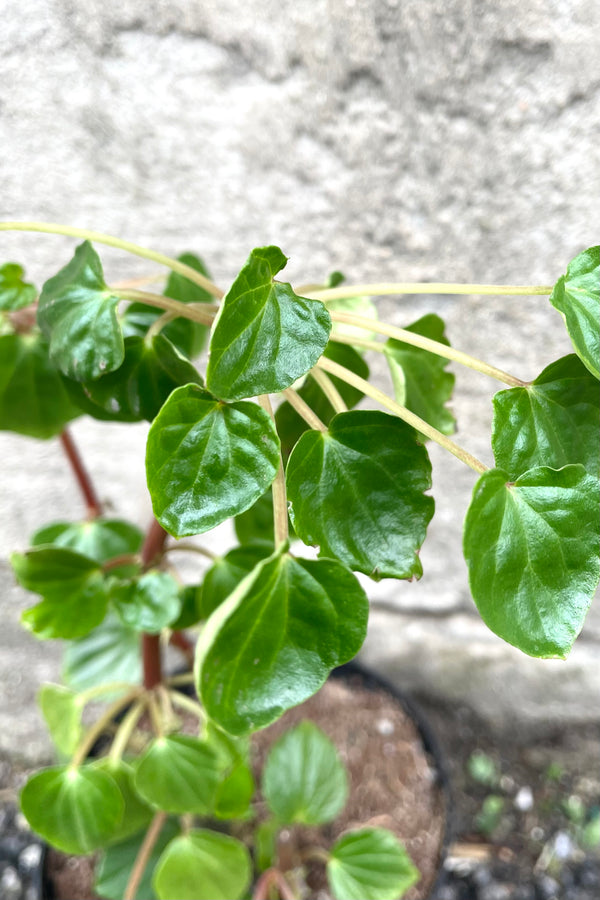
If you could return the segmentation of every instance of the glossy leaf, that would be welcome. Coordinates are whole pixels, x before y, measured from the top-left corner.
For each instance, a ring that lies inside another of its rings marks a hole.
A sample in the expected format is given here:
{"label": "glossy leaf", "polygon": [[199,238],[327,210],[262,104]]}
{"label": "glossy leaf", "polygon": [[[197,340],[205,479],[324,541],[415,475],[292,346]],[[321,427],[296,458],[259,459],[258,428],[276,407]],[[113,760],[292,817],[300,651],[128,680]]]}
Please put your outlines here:
{"label": "glossy leaf", "polygon": [[113,295],[105,283],[100,259],[90,243],[86,241],[77,247],[73,258],[60,272],[45,283],[40,294],[38,313],[38,324],[49,341],[51,361],[66,375],[76,380],[85,381],[97,378],[119,367],[123,361],[124,353],[123,335],[115,313],[119,298]]}
{"label": "glossy leaf", "polygon": [[35,301],[37,292],[34,286],[24,281],[24,268],[17,263],[5,263],[0,268],[0,311],[14,311],[29,305]]}
{"label": "glossy leaf", "polygon": [[256,404],[248,402],[224,404],[193,384],[173,391],[152,425],[148,437],[146,460],[147,479],[155,514],[161,525],[170,533],[177,537],[202,533],[250,507],[274,480],[279,462],[279,443],[271,417]]}
{"label": "glossy leaf", "polygon": [[83,735],[82,721],[83,701],[77,693],[64,686],[53,684],[43,684],[38,693],[38,702],[53,742],[59,752],[68,758],[73,754]]}
{"label": "glossy leaf", "polygon": [[39,332],[35,331],[29,334],[11,334],[0,336],[0,430],[7,430],[32,437],[46,439],[60,433],[68,422],[80,415],[80,411],[71,401],[64,386],[64,381],[49,361],[47,343]]}
{"label": "glossy leaf", "polygon": [[333,668],[352,658],[359,650],[365,636],[368,608],[366,596],[355,577],[337,561],[295,559],[280,549],[276,554],[259,564],[212,615],[201,633],[196,654],[196,678],[197,690],[210,717],[222,728],[232,734],[245,734],[263,727],[278,718],[285,710],[302,702],[320,688]]}
{"label": "glossy leaf", "polygon": [[110,837],[110,844],[119,843],[138,833],[141,829],[148,827],[154,814],[154,810],[141,798],[135,789],[134,782],[134,768],[123,760],[113,760],[108,757],[104,757],[93,763],[94,768],[107,773],[117,785],[123,799],[124,806],[121,821]]}
{"label": "glossy leaf", "polygon": [[566,275],[559,277],[549,301],[562,315],[576,352],[590,372],[598,379],[600,375],[600,331],[598,323],[600,318],[600,246],[595,246],[581,253],[568,264]]}
{"label": "glossy leaf", "polygon": [[331,422],[327,433],[311,430],[303,435],[291,454],[287,468],[287,484],[290,513],[296,533],[305,543],[319,545],[321,555],[335,557],[348,566],[376,578],[387,577],[405,578],[420,577],[422,569],[418,553],[434,510],[434,500],[423,493],[431,486],[431,465],[425,448],[417,442],[414,430],[396,417],[375,411],[358,411],[339,414]]}
{"label": "glossy leaf", "polygon": [[86,636],[69,644],[64,654],[62,676],[65,682],[77,691],[104,684],[115,682],[140,683],[142,673],[139,632],[124,625],[117,616],[109,611],[103,622]]}
{"label": "glossy leaf", "polygon": [[236,400],[285,389],[312,368],[325,349],[331,328],[330,315],[320,301],[301,298],[294,293],[290,285],[274,281],[274,277],[286,264],[286,258],[279,248],[271,246],[254,250],[224,299],[213,330],[206,376],[208,390],[224,400]]}
{"label": "glossy leaf", "polygon": [[[136,860],[146,833],[142,831],[116,844],[111,845],[102,853],[96,870],[95,891],[99,896],[108,900],[122,900],[124,895]],[[137,890],[134,900],[155,900],[156,896],[152,887],[152,879],[157,862],[168,843],[181,832],[174,821],[167,819],[152,849]]]}
{"label": "glossy leaf", "polygon": [[419,880],[420,874],[412,862],[405,849],[391,832],[381,828],[365,828],[346,833],[333,846],[327,868],[327,876],[335,900],[399,900],[413,884]]}
{"label": "glossy leaf", "polygon": [[134,580],[112,587],[110,594],[110,599],[119,616],[125,624],[141,632],[156,634],[176,619],[182,609],[178,583],[170,574],[151,569]]}
{"label": "glossy leaf", "polygon": [[598,507],[600,498],[597,479],[586,474],[582,466],[569,465],[559,471],[541,466],[525,473],[513,483],[506,472],[496,469],[485,472],[476,485],[464,527],[464,552],[468,567],[472,595],[484,621],[493,632],[531,656],[565,658],[581,628],[600,575],[598,556]]}
{"label": "glossy leaf", "polygon": [[219,776],[216,756],[206,743],[190,736],[178,734],[173,734],[155,739],[141,757],[137,766],[135,781],[136,790],[147,802],[159,809],[174,813],[208,813],[212,810]]}
{"label": "glossy leaf", "polygon": [[[428,351],[390,338],[385,345],[385,353],[391,372],[396,401],[407,408],[441,432],[448,435],[454,433],[456,423],[454,417],[445,404],[451,397],[455,379],[454,375],[445,370],[449,361]],[[406,328],[406,330],[426,337],[446,345],[450,345],[445,335],[443,319],[434,314],[428,314]]]}
{"label": "glossy leaf", "polygon": [[56,766],[43,770],[28,780],[20,795],[21,808],[32,829],[53,846],[66,853],[86,854],[102,846],[109,838],[120,822],[124,806],[121,794],[115,782],[108,774],[93,767]]}
{"label": "glossy leaf", "polygon": [[569,464],[583,464],[590,474],[598,475],[600,462],[600,396],[597,380],[591,375],[577,356],[573,354],[551,364],[530,384],[498,392],[494,398],[494,418],[492,430],[492,444],[497,468],[505,469],[513,480],[529,469],[542,465],[557,469]]}
{"label": "glossy leaf", "polygon": [[[72,550],[101,564],[120,556],[140,552],[143,540],[143,532],[136,526],[123,520],[99,518],[77,522],[58,522],[45,526],[34,533],[30,540],[32,547],[48,544]],[[110,570],[114,574],[123,575],[135,567],[125,566]]]}
{"label": "glossy leaf", "polygon": [[171,842],[164,851],[157,865],[153,881],[154,890],[160,900],[238,900],[243,897],[250,883],[252,870],[250,856],[244,844],[232,837],[205,829],[195,829]]}
{"label": "glossy leaf", "polygon": [[202,602],[203,618],[207,618],[233,591],[246,576],[263,560],[272,554],[274,548],[264,543],[235,547],[222,557],[216,560],[207,571],[204,578]]}
{"label": "glossy leaf", "polygon": [[313,722],[305,721],[283,734],[269,751],[262,778],[262,792],[271,810],[282,824],[320,825],[331,821],[339,814],[345,805],[348,793],[348,781],[346,771],[331,740]]}

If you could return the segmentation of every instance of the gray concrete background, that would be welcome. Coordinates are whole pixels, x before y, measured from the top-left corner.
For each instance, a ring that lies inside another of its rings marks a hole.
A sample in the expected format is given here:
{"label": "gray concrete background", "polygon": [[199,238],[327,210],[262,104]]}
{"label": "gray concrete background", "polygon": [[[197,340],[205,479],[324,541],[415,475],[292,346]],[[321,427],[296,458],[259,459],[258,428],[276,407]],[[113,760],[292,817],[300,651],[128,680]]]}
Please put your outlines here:
{"label": "gray concrete background", "polygon": [[[314,281],[336,267],[353,280],[426,280],[553,283],[574,254],[598,240],[596,224],[600,185],[600,5],[594,0],[371,0],[268,0],[262,3],[137,0],[3,0],[0,56],[0,218],[56,221],[103,230],[174,255],[188,248],[204,255],[216,281],[226,288],[252,247],[275,242],[291,257],[285,275],[294,283]],[[600,684],[596,660],[600,635],[598,605],[568,662],[530,660],[492,636],[474,614],[461,553],[461,526],[474,481],[471,471],[432,448],[437,512],[422,554],[425,575],[419,584],[387,582],[368,588],[376,602],[364,658],[417,692],[469,702],[498,728],[595,717]],[[548,362],[571,350],[559,317],[544,298],[416,297],[382,301],[381,314],[402,325],[433,309],[445,317],[452,343],[524,378],[533,378]],[[1,554],[25,547],[28,535],[41,521],[78,515],[81,509],[58,445],[0,435]],[[0,674],[0,747],[39,760],[49,749],[38,719],[18,710],[31,707],[38,682],[58,672],[59,647],[40,646],[21,632],[17,616],[27,601],[3,566]],[[144,426],[101,426],[84,419],[73,427],[103,493],[117,512],[144,523],[150,513],[142,473]],[[496,387],[488,378],[459,370],[454,408],[459,421],[458,440],[489,464],[490,399]],[[58,237],[1,234],[0,259],[23,261],[38,284],[69,259],[73,242]],[[108,281],[149,271],[143,261],[101,249]]]}

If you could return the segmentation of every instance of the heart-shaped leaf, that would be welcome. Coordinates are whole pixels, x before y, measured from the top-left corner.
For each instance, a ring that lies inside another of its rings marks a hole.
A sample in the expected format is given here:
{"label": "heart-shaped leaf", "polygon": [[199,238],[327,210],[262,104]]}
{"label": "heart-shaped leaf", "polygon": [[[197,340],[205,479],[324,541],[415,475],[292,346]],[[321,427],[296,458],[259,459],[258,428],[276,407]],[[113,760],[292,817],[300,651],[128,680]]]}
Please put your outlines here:
{"label": "heart-shaped leaf", "polygon": [[496,469],[485,472],[477,483],[465,521],[464,534],[464,554],[467,562],[472,595],[484,621],[493,632],[531,656],[565,658],[581,628],[600,575],[598,556],[598,520],[599,488],[597,479],[589,476],[581,465],[570,465],[558,470],[540,466],[525,473],[513,483],[506,472]]}
{"label": "heart-shaped leaf", "polygon": [[103,622],[86,636],[69,644],[64,654],[62,676],[66,683],[76,690],[83,690],[100,685],[115,682],[140,683],[142,673],[139,632],[124,625],[116,615],[109,611]]}
{"label": "heart-shaped leaf", "polygon": [[109,757],[104,757],[93,763],[94,768],[107,773],[112,778],[119,788],[124,804],[123,814],[119,824],[110,837],[110,844],[119,843],[138,833],[143,828],[148,827],[155,811],[140,797],[135,788],[134,780],[135,772],[131,765],[122,760],[113,760]]}
{"label": "heart-shaped leaf", "polygon": [[335,557],[350,567],[376,578],[387,577],[403,578],[420,577],[422,569],[418,554],[434,509],[434,500],[423,493],[431,486],[431,465],[425,448],[417,442],[414,430],[396,417],[376,411],[356,411],[339,414],[331,421],[328,432],[308,431],[300,439],[289,459],[287,469],[287,486],[291,517],[296,533],[305,543],[319,545],[321,555]]}
{"label": "heart-shaped leaf", "polygon": [[75,692],[64,686],[53,684],[43,684],[39,691],[37,699],[53,742],[60,753],[69,758],[73,754],[83,735],[82,720],[83,702],[81,697]]}
{"label": "heart-shaped leaf", "polygon": [[279,248],[271,246],[254,250],[224,299],[213,330],[206,376],[208,389],[215,395],[225,400],[238,400],[285,389],[312,368],[325,349],[331,328],[331,318],[321,301],[301,298],[294,293],[290,285],[274,281],[274,276],[285,266],[287,259]]}
{"label": "heart-shaped leaf", "polygon": [[260,563],[210,617],[200,636],[196,658],[196,682],[198,692],[209,715],[221,728],[232,734],[245,734],[263,727],[278,718],[285,710],[302,702],[320,688],[333,668],[349,660],[358,652],[365,636],[368,611],[366,595],[355,577],[337,561],[295,559],[281,549],[276,554]]}
{"label": "heart-shaped leaf", "polygon": [[274,547],[261,543],[236,547],[220,558],[215,561],[205,574],[203,585],[203,596],[202,600],[203,618],[207,618],[233,591],[244,578],[263,560],[272,554]]}
{"label": "heart-shaped leaf", "polygon": [[157,865],[153,882],[154,889],[159,900],[232,900],[238,900],[243,897],[250,883],[252,868],[249,854],[244,844],[232,837],[205,829],[195,829],[171,842],[164,851]]}
{"label": "heart-shaped leaf", "polygon": [[325,734],[312,722],[304,721],[284,734],[271,748],[263,771],[262,782],[262,792],[271,810],[283,824],[320,825],[331,821],[343,810],[348,794],[348,781],[346,771],[339,757],[335,746]]}
{"label": "heart-shaped leaf", "polygon": [[420,874],[410,859],[405,849],[391,832],[380,828],[365,828],[346,833],[333,846],[327,868],[327,875],[335,900],[399,900],[411,886],[418,881]]}
{"label": "heart-shaped leaf", "polygon": [[177,537],[202,533],[250,507],[273,482],[279,463],[279,441],[271,417],[253,402],[225,404],[198,387],[189,385],[177,389],[171,395],[152,424],[148,437],[146,460],[147,479],[155,515],[162,526],[170,533]]}
{"label": "heart-shaped leaf", "polygon": [[598,325],[600,314],[600,246],[595,246],[582,252],[569,263],[566,274],[559,279],[554,287],[550,301],[564,318],[568,332],[577,354],[591,373],[598,379],[600,375],[600,331]]}
{"label": "heart-shaped leaf", "polygon": [[572,354],[551,364],[531,384],[502,391],[494,396],[494,418],[492,430],[492,444],[497,467],[506,470],[512,479],[537,466],[547,466],[558,469],[568,464],[582,464],[593,475],[598,475],[600,448],[598,437],[600,425],[600,395],[597,381],[588,371],[577,356]]}
{"label": "heart-shaped leaf", "polygon": [[77,247],[73,258],[60,272],[45,283],[40,294],[38,313],[38,324],[49,341],[51,361],[66,375],[76,380],[85,381],[97,378],[119,367],[123,361],[124,353],[123,335],[115,313],[119,298],[112,293],[105,283],[100,259],[90,243],[86,241]]}
{"label": "heart-shaped leaf", "polygon": [[24,281],[24,268],[16,263],[5,263],[0,268],[0,311],[14,311],[29,305],[35,301],[37,292],[34,286]]}
{"label": "heart-shaped leaf", "polygon": [[114,586],[110,592],[110,600],[124,623],[138,631],[156,634],[176,619],[181,609],[179,586],[176,580],[167,573],[156,570],[150,570],[134,580]]}
{"label": "heart-shaped leaf", "polygon": [[[122,555],[138,553],[141,549],[144,535],[137,526],[122,520],[99,518],[77,522],[57,522],[39,529],[31,538],[31,546],[50,545],[70,549],[101,564]],[[123,566],[110,571],[116,574],[123,574]]]}
{"label": "heart-shaped leaf", "polygon": [[[109,847],[102,853],[96,870],[95,891],[99,896],[108,900],[123,900],[135,861],[138,857],[146,832],[143,831]],[[181,832],[174,821],[167,819],[151,851],[135,896],[135,900],[157,900],[152,886],[152,879],[157,862],[168,843]]]}
{"label": "heart-shaped leaf", "polygon": [[208,813],[212,811],[219,777],[216,755],[204,741],[185,735],[173,734],[155,739],[141,757],[137,766],[135,781],[135,789],[147,802],[159,809],[174,813]]}

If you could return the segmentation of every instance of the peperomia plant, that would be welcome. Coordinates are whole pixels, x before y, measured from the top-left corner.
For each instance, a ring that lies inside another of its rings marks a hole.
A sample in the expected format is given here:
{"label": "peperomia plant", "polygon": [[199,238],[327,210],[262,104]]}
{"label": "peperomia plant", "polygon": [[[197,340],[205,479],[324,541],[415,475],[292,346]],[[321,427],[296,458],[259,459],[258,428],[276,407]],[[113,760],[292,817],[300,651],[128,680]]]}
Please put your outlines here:
{"label": "peperomia plant", "polygon": [[[329,822],[344,802],[344,774],[327,739],[307,722],[275,745],[263,776],[263,792],[272,814],[266,821],[254,818],[247,738],[320,689],[332,669],[356,656],[365,636],[369,603],[355,572],[375,578],[415,579],[423,574],[418,554],[434,511],[426,439],[435,441],[476,472],[477,479],[465,521],[464,549],[472,595],[486,624],[500,637],[534,657],[565,657],[581,628],[598,581],[600,247],[583,251],[553,286],[410,284],[343,285],[337,272],[324,284],[294,288],[275,279],[287,260],[277,246],[254,249],[226,294],[213,284],[200,258],[188,253],[176,260],[106,235],[57,225],[1,223],[0,230],[44,231],[84,238],[71,260],[37,292],[15,262],[0,267],[0,428],[39,438],[59,435],[87,502],[85,521],[47,524],[34,534],[30,549],[11,558],[18,582],[42,598],[22,615],[24,625],[39,639],[67,639],[63,686],[44,685],[39,703],[63,763],[33,776],[22,791],[22,808],[33,828],[57,848],[76,853],[104,850],[96,886],[103,897],[234,898],[245,896],[255,871],[254,897],[296,897],[301,889],[278,863],[273,836],[280,824]],[[371,295],[424,293],[547,294],[565,321],[575,352],[553,363],[530,383],[450,347],[441,318],[431,313],[402,329],[379,321]],[[107,518],[65,425],[84,413],[102,421],[150,422],[145,467],[155,518],[145,536],[131,523]],[[337,900],[398,898],[415,879],[414,869],[393,835],[378,828],[344,835],[326,856],[330,887]],[[496,466],[491,470],[451,439],[455,421],[447,406],[455,377],[445,370],[449,359],[506,384],[494,399],[492,443]],[[92,242],[113,245],[171,269],[163,294],[140,290],[156,276],[109,287]],[[196,699],[181,694],[162,666],[165,638],[193,656]],[[233,516],[239,544],[217,559],[198,542],[175,540],[206,533]],[[190,551],[210,558],[199,583],[183,585],[171,563],[173,553]],[[365,351],[382,353],[390,366],[392,396],[370,383]],[[101,697],[108,708],[88,730],[82,727],[82,708]],[[89,762],[90,752],[108,729],[111,737],[106,755]],[[180,710],[198,720],[197,736],[181,733]],[[208,359],[204,372],[197,359],[209,330]],[[200,626],[196,652],[182,631]],[[226,834],[206,823],[233,819]],[[354,408],[367,397],[385,410]]]}

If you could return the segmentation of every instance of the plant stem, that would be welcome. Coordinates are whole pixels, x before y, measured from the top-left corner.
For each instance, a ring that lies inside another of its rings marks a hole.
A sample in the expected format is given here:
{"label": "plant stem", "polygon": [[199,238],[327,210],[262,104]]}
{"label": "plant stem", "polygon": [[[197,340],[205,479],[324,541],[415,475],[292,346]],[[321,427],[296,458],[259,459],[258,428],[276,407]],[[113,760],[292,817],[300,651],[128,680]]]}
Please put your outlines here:
{"label": "plant stem", "polygon": [[336,413],[348,411],[348,407],[334,384],[325,372],[319,368],[313,367],[310,373],[325,395],[331,404]]}
{"label": "plant stem", "polygon": [[332,332],[330,336],[330,340],[336,342],[367,350],[372,350],[379,353],[385,354],[385,341],[377,341],[358,338],[348,335]]}
{"label": "plant stem", "polygon": [[271,886],[276,887],[281,900],[297,900],[297,896],[291,889],[282,872],[274,868],[270,868],[263,872],[257,880],[251,900],[269,900]]}
{"label": "plant stem", "polygon": [[141,716],[146,708],[146,701],[143,696],[130,709],[119,726],[112,744],[108,757],[111,763],[118,763],[121,759],[126,749],[130,739]]}
{"label": "plant stem", "polygon": [[[272,485],[274,524],[274,540],[276,549],[283,543],[287,541],[289,536],[287,497],[283,461],[280,454],[278,470]],[[269,396],[265,394],[258,397],[258,401],[260,405],[269,415],[274,422],[274,415]]]}
{"label": "plant stem", "polygon": [[167,813],[161,811],[157,812],[150,825],[138,853],[133,867],[123,896],[123,900],[135,900],[138,888],[151,855],[154,846],[167,819]]}
{"label": "plant stem", "polygon": [[[162,677],[160,642],[160,635],[142,634],[142,650],[144,687],[149,690],[161,683]],[[145,571],[152,567],[161,556],[167,536],[166,532],[154,517],[150,525],[145,538],[141,553],[142,566]]]}
{"label": "plant stem", "polygon": [[0,231],[15,231],[38,232],[63,235],[93,241],[117,248],[137,256],[151,260],[181,274],[189,280],[201,286],[215,297],[220,298],[225,294],[207,278],[191,267],[177,260],[131,242],[103,233],[55,223],[48,223],[32,221],[28,222],[13,221],[11,222],[0,222]]}
{"label": "plant stem", "polygon": [[164,555],[179,551],[186,552],[196,553],[205,557],[214,562],[218,558],[217,555],[208,549],[208,548],[188,542],[182,541],[164,548]]}
{"label": "plant stem", "polygon": [[140,695],[141,688],[135,687],[122,696],[112,704],[108,708],[89,730],[81,743],[75,752],[71,761],[71,766],[78,766],[87,758],[92,747],[100,736],[113,721],[115,717],[127,704]]}
{"label": "plant stem", "polygon": [[170,686],[178,685],[183,684],[191,684],[195,681],[193,672],[188,672],[180,675],[172,676],[165,679],[165,683]]}
{"label": "plant stem", "polygon": [[455,283],[380,283],[345,285],[340,287],[315,290],[304,294],[305,297],[323,301],[346,298],[359,295],[374,295],[379,296],[401,294],[449,294],[492,295],[496,296],[509,295],[548,295],[552,293],[554,286],[538,285],[534,286]]}
{"label": "plant stem", "polygon": [[418,431],[430,438],[470,467],[475,471],[482,475],[488,468],[480,461],[429,424],[404,407],[398,404],[386,394],[349,370],[322,356],[317,365],[351,385],[355,387],[405,421]]}
{"label": "plant stem", "polygon": [[194,661],[194,651],[193,644],[188,639],[182,631],[178,630],[172,632],[169,638],[169,643],[181,651],[189,665],[193,667]]}
{"label": "plant stem", "polygon": [[281,392],[283,397],[293,406],[296,412],[301,416],[311,429],[327,432],[327,427],[295,390],[288,388]]}
{"label": "plant stem", "polygon": [[135,686],[136,690],[138,686],[128,682],[112,682],[91,687],[82,691],[77,695],[81,703],[84,705],[97,697],[107,693],[113,693],[121,691],[132,690]]}
{"label": "plant stem", "polygon": [[182,302],[159,294],[136,290],[119,290],[110,288],[111,294],[123,300],[139,302],[171,312],[177,317],[184,317],[208,326],[212,325],[218,307],[209,304],[201,303],[195,304]]}
{"label": "plant stem", "polygon": [[141,563],[141,555],[132,553],[128,554],[123,554],[108,560],[102,564],[102,571],[107,572],[125,565],[137,565]]}
{"label": "plant stem", "polygon": [[198,702],[175,690],[169,690],[169,696],[173,704],[189,712],[190,712],[198,718],[201,724],[207,719],[202,708]]}
{"label": "plant stem", "polygon": [[172,311],[166,311],[156,319],[148,329],[145,336],[145,340],[147,343],[151,342],[154,337],[159,334],[163,329],[167,325],[178,316]]}
{"label": "plant stem", "polygon": [[78,450],[69,431],[65,428],[60,435],[60,441],[87,506],[87,514],[88,518],[98,518],[102,513],[102,505],[89,475],[84,465]]}

